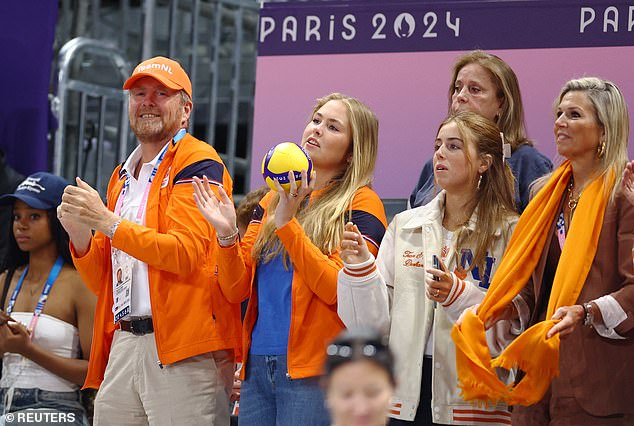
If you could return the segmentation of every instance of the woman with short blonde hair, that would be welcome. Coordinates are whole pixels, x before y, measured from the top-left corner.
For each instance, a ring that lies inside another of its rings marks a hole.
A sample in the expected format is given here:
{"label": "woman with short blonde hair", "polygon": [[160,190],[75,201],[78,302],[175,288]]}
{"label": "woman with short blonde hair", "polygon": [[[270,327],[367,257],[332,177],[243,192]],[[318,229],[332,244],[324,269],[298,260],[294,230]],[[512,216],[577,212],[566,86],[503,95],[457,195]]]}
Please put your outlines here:
{"label": "woman with short blonde hair", "polygon": [[[457,346],[457,366],[464,395],[469,400],[503,400],[515,405],[513,412],[513,425],[570,424],[585,425],[634,423],[634,408],[630,391],[634,380],[634,275],[631,256],[634,239],[634,208],[623,192],[621,181],[626,167],[629,126],[627,107],[621,92],[613,82],[594,77],[570,80],[564,85],[556,102],[554,132],[558,153],[567,160],[549,177],[541,182],[541,188],[520,218],[511,243],[486,296],[476,314],[467,311],[461,325],[454,328],[452,335]],[[524,326],[518,338],[496,359],[481,355],[484,327],[501,319],[519,319]],[[495,367],[520,368],[520,379],[510,388],[496,378]]]}

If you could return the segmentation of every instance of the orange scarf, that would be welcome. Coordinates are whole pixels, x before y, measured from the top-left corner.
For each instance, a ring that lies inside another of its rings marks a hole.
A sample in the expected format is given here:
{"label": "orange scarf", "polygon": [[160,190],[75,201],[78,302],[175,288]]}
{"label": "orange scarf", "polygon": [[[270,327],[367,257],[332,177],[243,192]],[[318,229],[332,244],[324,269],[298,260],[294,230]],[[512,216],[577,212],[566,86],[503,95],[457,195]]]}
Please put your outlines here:
{"label": "orange scarf", "polygon": [[[520,335],[495,359],[491,358],[485,335],[484,323],[502,312],[517,294],[524,288],[532,274],[543,252],[547,238],[559,209],[562,197],[566,196],[567,187],[573,169],[567,160],[555,171],[542,190],[537,194],[521,216],[488,291],[476,314],[470,310],[466,312],[461,326],[454,326],[451,334],[456,346],[457,370],[463,399],[487,402],[503,401],[510,405],[531,405],[541,400],[552,380],[559,372],[559,333],[547,341],[546,334],[557,321],[550,319],[558,307],[574,305],[582,289],[595,255],[604,215],[609,198],[605,185],[614,186],[615,174],[610,172],[607,179],[600,177],[593,180],[583,192],[571,223],[554,278],[545,320],[534,325]],[[498,379],[494,367],[509,369],[518,367],[527,374],[517,385],[507,385]]]}

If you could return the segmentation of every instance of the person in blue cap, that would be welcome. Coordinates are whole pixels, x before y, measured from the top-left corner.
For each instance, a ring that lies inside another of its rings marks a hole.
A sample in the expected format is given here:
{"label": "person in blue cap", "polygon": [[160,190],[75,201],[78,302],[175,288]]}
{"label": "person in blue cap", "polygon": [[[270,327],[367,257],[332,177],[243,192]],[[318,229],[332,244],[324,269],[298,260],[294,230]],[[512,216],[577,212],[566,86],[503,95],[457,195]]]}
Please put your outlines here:
{"label": "person in blue cap", "polygon": [[79,389],[86,376],[92,339],[93,321],[96,298],[84,284],[73,265],[69,250],[69,238],[56,216],[56,208],[61,202],[61,197],[68,182],[62,178],[49,173],[39,172],[27,177],[13,193],[0,197],[0,205],[11,205],[13,218],[10,229],[3,231],[9,234],[8,254],[1,261],[0,285],[4,284],[1,304],[7,321],[0,322],[0,353],[4,353],[0,390],[0,410],[8,422],[16,416],[12,413],[26,410],[45,409],[50,418],[44,422],[64,419],[63,424],[87,425],[86,413],[80,401]]}

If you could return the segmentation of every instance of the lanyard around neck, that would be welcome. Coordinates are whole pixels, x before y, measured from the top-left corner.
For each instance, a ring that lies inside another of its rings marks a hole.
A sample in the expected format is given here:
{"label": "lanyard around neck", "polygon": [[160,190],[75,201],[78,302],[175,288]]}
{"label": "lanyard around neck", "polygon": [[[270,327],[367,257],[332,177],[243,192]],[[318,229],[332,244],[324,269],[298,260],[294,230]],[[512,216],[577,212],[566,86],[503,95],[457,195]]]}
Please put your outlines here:
{"label": "lanyard around neck", "polygon": [[[53,285],[59,274],[64,264],[64,259],[60,255],[56,261],[49,274],[33,314],[29,327],[32,337],[34,334],[35,328],[45,305]],[[20,278],[13,292],[6,310],[7,315],[10,315],[13,311],[14,306],[18,295],[21,289],[24,280],[29,268],[27,265]]]}
{"label": "lanyard around neck", "polygon": [[561,250],[563,251],[563,249],[566,239],[565,223],[563,210],[559,216],[556,223],[556,229],[559,245]]}
{"label": "lanyard around neck", "polygon": [[[155,166],[154,166],[146,184],[145,188],[136,216],[137,223],[140,223],[143,215],[143,211],[145,210],[150,189],[155,176],[162,161],[170,145],[169,141],[162,150],[158,158]],[[119,216],[121,215],[126,195],[129,189],[130,183],[130,176],[128,172],[126,172],[124,184],[120,195],[116,204],[114,213]],[[173,143],[176,143],[186,135],[186,129],[182,129],[173,137]]]}

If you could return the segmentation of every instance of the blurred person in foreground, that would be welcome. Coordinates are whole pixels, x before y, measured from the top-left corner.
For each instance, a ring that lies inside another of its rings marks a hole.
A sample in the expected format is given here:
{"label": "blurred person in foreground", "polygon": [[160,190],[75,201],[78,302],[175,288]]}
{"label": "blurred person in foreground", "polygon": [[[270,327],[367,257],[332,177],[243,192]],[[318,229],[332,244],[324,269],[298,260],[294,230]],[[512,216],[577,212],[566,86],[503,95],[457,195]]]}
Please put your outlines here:
{"label": "blurred person in foreground", "polygon": [[353,328],[342,332],[326,349],[325,375],[322,381],[326,395],[326,404],[331,414],[332,426],[383,426],[387,424],[387,414],[395,386],[394,367],[393,357],[388,347],[386,338],[369,328]]}

